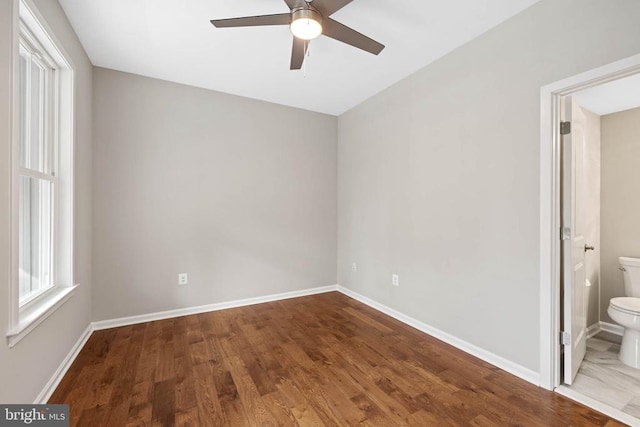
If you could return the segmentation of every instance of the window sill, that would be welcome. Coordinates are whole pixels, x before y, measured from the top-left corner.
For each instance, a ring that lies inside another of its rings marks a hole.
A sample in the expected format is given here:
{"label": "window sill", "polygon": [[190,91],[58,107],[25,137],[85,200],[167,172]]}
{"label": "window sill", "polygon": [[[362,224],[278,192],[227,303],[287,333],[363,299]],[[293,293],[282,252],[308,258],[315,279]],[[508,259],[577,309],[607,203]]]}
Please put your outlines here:
{"label": "window sill", "polygon": [[78,285],[66,287],[60,287],[52,290],[50,295],[41,302],[27,313],[22,313],[19,323],[6,333],[9,347],[11,348],[26,336],[42,322],[59,308],[74,295]]}

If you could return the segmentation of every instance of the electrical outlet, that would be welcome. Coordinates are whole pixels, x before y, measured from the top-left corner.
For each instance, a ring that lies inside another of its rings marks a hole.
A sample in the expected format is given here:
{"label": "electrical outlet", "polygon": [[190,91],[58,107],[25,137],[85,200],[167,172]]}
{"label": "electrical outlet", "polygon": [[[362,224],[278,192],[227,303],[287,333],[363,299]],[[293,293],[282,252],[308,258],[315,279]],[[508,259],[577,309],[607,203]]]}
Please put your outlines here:
{"label": "electrical outlet", "polygon": [[352,273],[353,272],[357,272],[357,265],[354,261],[351,266]]}
{"label": "electrical outlet", "polygon": [[395,286],[399,286],[399,275],[395,274],[392,274],[392,285]]}
{"label": "electrical outlet", "polygon": [[186,273],[180,273],[178,276],[178,285],[186,285],[188,282],[188,274]]}

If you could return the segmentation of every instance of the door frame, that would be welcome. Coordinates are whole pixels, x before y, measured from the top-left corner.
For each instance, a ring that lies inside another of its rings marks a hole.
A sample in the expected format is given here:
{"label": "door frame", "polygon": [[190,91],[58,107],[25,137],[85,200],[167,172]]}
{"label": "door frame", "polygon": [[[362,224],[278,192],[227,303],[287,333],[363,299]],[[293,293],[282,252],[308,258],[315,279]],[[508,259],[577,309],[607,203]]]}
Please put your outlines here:
{"label": "door frame", "polygon": [[560,306],[562,302],[560,295],[561,250],[560,229],[561,225],[560,210],[562,203],[560,199],[560,153],[561,141],[559,129],[560,117],[560,99],[575,92],[635,74],[640,73],[640,54],[638,54],[550,84],[541,88],[540,175],[540,312],[540,386],[549,390],[553,390],[560,385],[560,358],[561,354],[560,335],[561,327],[560,320]]}

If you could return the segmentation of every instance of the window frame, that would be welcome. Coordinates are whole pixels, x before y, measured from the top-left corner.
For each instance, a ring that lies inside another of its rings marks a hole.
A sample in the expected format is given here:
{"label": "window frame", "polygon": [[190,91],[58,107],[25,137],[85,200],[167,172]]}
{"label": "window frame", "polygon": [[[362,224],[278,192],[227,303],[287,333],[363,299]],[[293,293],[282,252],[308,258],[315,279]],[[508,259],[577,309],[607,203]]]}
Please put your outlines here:
{"label": "window frame", "polygon": [[[9,348],[16,344],[73,296],[78,286],[74,277],[74,189],[75,101],[75,65],[31,0],[18,0],[13,15],[12,113],[11,127],[12,142],[11,151],[11,279],[9,289],[9,328],[6,335]],[[19,242],[20,182],[21,176],[31,176],[53,182],[52,196],[51,251],[51,285],[20,301],[19,276]],[[40,62],[52,66],[50,96],[53,107],[45,119],[51,121],[47,136],[53,148],[47,150],[48,168],[41,168],[44,172],[22,167],[20,156],[20,132],[22,112],[20,108],[20,49],[23,44],[41,53]]]}
{"label": "window frame", "polygon": [[[40,160],[42,165],[37,166],[38,171],[32,167],[23,166],[18,158],[18,181],[23,177],[46,181],[51,184],[51,192],[50,236],[49,249],[51,254],[49,261],[50,280],[46,287],[40,289],[23,298],[18,289],[18,302],[20,310],[26,310],[35,305],[51,291],[58,283],[56,263],[57,259],[55,247],[57,240],[57,212],[59,207],[57,185],[58,187],[58,146],[59,140],[57,131],[59,96],[59,71],[58,66],[45,49],[31,32],[25,22],[21,19],[19,25],[19,55],[22,56],[22,50],[26,51],[29,61],[33,60],[44,72],[44,86],[42,93],[46,110],[43,119],[43,130],[45,141],[44,158]],[[30,114],[26,118],[27,123],[24,127],[30,132],[31,128],[30,123],[32,118]],[[27,81],[30,82],[31,65],[28,61]],[[30,159],[30,153],[26,153],[25,158]],[[31,102],[31,96],[27,96],[27,102]],[[20,105],[20,116],[23,111],[22,105]],[[24,197],[18,189],[19,197]],[[27,112],[32,112],[31,108],[27,108]],[[17,155],[22,156],[19,149]],[[30,149],[33,144],[27,144]],[[26,92],[30,95],[29,88]],[[19,74],[18,79],[23,77]]]}

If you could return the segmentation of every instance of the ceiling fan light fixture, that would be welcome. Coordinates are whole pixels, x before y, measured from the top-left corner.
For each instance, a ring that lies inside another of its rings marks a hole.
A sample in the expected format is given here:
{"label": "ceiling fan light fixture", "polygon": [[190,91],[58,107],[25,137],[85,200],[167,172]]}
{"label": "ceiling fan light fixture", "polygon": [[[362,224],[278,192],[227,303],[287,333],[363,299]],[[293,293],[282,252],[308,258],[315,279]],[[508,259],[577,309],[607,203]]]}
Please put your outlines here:
{"label": "ceiling fan light fixture", "polygon": [[291,31],[295,37],[304,40],[311,40],[318,37],[322,34],[322,19],[320,14],[311,8],[300,9],[295,10],[292,15],[292,20],[290,26]]}

